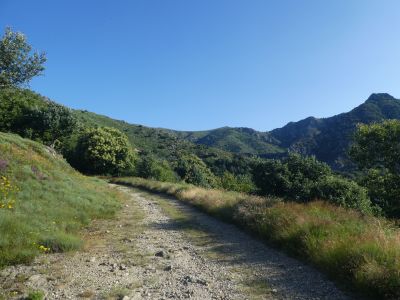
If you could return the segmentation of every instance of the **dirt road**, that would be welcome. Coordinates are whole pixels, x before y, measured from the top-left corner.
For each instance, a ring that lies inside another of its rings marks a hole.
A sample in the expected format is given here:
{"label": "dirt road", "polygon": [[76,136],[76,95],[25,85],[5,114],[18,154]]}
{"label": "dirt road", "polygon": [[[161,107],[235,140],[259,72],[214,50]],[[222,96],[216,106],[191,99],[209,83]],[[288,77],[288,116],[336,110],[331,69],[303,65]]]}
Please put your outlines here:
{"label": "dirt road", "polygon": [[83,251],[63,254],[51,254],[40,256],[31,266],[19,266],[6,268],[0,272],[0,280],[3,290],[11,298],[19,299],[33,291],[43,291],[48,299],[228,299],[350,299],[325,277],[315,270],[268,247],[231,225],[223,223],[179,202],[174,199],[124,187],[116,187],[130,194],[130,199],[119,213],[116,219],[94,222],[84,234],[85,244]]}

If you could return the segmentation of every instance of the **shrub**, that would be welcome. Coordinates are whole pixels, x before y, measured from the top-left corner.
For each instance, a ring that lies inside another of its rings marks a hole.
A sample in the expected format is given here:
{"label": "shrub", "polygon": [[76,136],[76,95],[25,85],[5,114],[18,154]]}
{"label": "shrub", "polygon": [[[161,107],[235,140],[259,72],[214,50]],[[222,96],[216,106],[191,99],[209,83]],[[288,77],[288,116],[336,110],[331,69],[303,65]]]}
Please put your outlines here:
{"label": "shrub", "polygon": [[38,291],[31,291],[28,295],[26,299],[27,300],[43,300],[45,297],[45,295],[43,291],[42,291],[36,290]]}
{"label": "shrub", "polygon": [[120,175],[128,172],[134,169],[135,156],[127,137],[123,133],[116,129],[108,127],[100,127],[98,128],[86,129],[80,136],[77,144],[75,156],[76,158],[75,163],[77,168],[82,171],[91,174],[114,175]]}
{"label": "shrub", "polygon": [[318,161],[313,157],[302,157],[296,154],[292,154],[287,158],[282,161],[272,160],[258,161],[253,168],[253,177],[260,194],[265,195],[273,195],[300,202],[308,202],[317,198],[329,201],[334,204],[346,207],[355,208],[363,212],[368,213],[372,211],[371,202],[365,189],[359,186],[356,182],[343,178],[338,175],[333,175],[329,166],[324,163]]}
{"label": "shrub", "polygon": [[220,186],[224,189],[230,191],[242,192],[247,193],[251,193],[255,192],[255,188],[256,189],[251,177],[247,175],[239,175],[235,176],[235,175],[231,173],[226,171],[220,178]]}
{"label": "shrub", "polygon": [[78,127],[77,121],[71,110],[63,106],[47,100],[35,93],[28,90],[22,90],[14,88],[0,89],[0,131],[16,133],[20,135],[43,143],[47,145],[54,145],[59,142],[64,143]]}
{"label": "shrub", "polygon": [[337,176],[327,176],[318,182],[314,187],[312,193],[315,198],[323,199],[340,206],[357,209],[365,213],[371,213],[371,202],[367,194],[367,190],[356,183],[352,181],[341,178]]}
{"label": "shrub", "polygon": [[312,199],[312,191],[316,182],[331,174],[329,166],[324,163],[320,162],[313,157],[303,157],[297,154],[290,154],[289,157],[281,161],[277,160],[261,160],[256,163],[253,168],[253,177],[256,185],[262,195],[272,195],[279,196],[299,201],[308,201]]}
{"label": "shrub", "polygon": [[354,143],[351,148],[350,153],[351,158],[355,161],[363,172],[360,181],[368,190],[373,203],[379,205],[385,214],[391,217],[400,217],[400,120],[387,120],[383,122],[366,125],[360,124],[357,128],[354,137]]}
{"label": "shrub", "polygon": [[200,158],[193,154],[188,154],[186,155],[182,155],[180,156],[175,169],[177,173],[185,182],[199,186],[206,187],[215,187],[218,185],[218,181],[216,177],[206,165]]}
{"label": "shrub", "polygon": [[136,175],[139,177],[156,180],[161,181],[176,182],[178,179],[176,173],[172,169],[168,162],[164,160],[162,161],[156,159],[149,155],[145,155],[147,156],[142,156],[139,160],[136,165]]}

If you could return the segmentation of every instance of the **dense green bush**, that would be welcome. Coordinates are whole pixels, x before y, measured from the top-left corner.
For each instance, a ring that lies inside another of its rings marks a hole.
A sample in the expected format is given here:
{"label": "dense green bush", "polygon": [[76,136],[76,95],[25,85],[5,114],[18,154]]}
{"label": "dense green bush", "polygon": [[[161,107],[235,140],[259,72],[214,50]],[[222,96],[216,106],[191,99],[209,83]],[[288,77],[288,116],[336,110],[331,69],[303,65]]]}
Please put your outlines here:
{"label": "dense green bush", "polygon": [[349,154],[363,172],[360,183],[367,188],[372,201],[376,204],[380,206],[385,214],[392,217],[400,217],[400,121],[396,120],[388,120],[381,123],[376,123],[368,125],[359,125],[355,134],[354,143]]}
{"label": "dense green bush", "polygon": [[289,157],[281,161],[275,160],[261,160],[256,163],[253,169],[253,175],[254,181],[261,195],[273,195],[300,202],[307,202],[319,198],[345,207],[356,208],[361,211],[366,212],[371,212],[371,203],[365,189],[361,187],[356,183],[352,181],[333,174],[328,165],[318,161],[313,157],[304,157],[292,153]]}
{"label": "dense green bush", "polygon": [[65,143],[77,127],[77,121],[71,110],[63,106],[50,101],[46,100],[41,96],[28,90],[23,90],[15,88],[0,89],[0,131],[16,133],[24,137],[32,139],[43,143],[47,145],[60,146]]}
{"label": "dense green bush", "polygon": [[326,200],[337,205],[350,208],[354,208],[366,213],[371,213],[371,202],[368,196],[366,189],[360,186],[356,183],[352,181],[336,176],[328,176],[317,182],[314,187],[312,193],[313,198],[316,198]]}
{"label": "dense green bush", "polygon": [[138,161],[136,165],[136,176],[148,179],[151,179],[161,181],[174,182],[178,181],[178,177],[171,167],[167,161],[163,160],[163,161],[155,159],[152,155],[146,155],[141,157]]}
{"label": "dense green bush", "polygon": [[218,182],[217,178],[200,158],[193,154],[184,154],[179,157],[175,170],[177,173],[185,182],[199,186],[206,187],[214,187],[218,186]]}
{"label": "dense green bush", "polygon": [[303,157],[297,154],[291,154],[289,157],[281,161],[277,160],[260,160],[254,165],[253,172],[253,176],[255,183],[261,194],[265,195],[269,194],[293,199],[299,201],[309,201],[312,197],[312,190],[316,182],[331,174],[329,166],[324,163],[318,161],[313,157]]}
{"label": "dense green bush", "polygon": [[250,176],[242,175],[235,175],[229,172],[224,172],[224,174],[219,178],[220,182],[220,186],[224,189],[230,191],[242,192],[247,193],[254,193],[256,189],[251,177]]}
{"label": "dense green bush", "polygon": [[86,173],[92,174],[113,175],[120,175],[129,173],[133,173],[134,169],[135,155],[129,142],[126,136],[116,129],[107,127],[86,129],[80,136],[78,140],[75,152],[75,158],[74,163],[76,168]]}

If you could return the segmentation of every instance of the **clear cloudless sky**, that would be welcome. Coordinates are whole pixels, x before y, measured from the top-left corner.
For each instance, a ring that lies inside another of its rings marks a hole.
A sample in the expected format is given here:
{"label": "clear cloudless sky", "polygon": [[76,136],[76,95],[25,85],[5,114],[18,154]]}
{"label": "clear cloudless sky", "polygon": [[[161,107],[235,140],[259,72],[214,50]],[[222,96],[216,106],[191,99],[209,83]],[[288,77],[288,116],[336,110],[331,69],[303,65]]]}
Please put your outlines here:
{"label": "clear cloudless sky", "polygon": [[326,117],[349,110],[363,102],[372,92],[386,92],[400,98],[400,1],[396,0],[202,0],[24,0],[0,0],[0,31],[7,26],[24,33],[35,49],[47,51],[46,74],[31,81],[32,89],[58,102],[74,108],[89,110],[133,123],[183,130],[197,130],[228,126],[251,127],[260,130],[269,130],[309,116]]}

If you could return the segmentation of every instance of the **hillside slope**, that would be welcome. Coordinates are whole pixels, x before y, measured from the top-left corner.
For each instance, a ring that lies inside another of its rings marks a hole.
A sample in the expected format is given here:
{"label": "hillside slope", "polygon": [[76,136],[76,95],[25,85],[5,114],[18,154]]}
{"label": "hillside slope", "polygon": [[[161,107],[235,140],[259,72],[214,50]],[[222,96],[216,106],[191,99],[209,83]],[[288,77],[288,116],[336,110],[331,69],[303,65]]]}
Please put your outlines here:
{"label": "hillside slope", "polygon": [[281,128],[275,129],[269,132],[260,132],[246,128],[233,128],[225,127],[207,131],[193,132],[182,132],[170,131],[177,136],[192,142],[222,149],[236,153],[254,154],[266,157],[278,157],[287,151],[294,151],[306,155],[315,155],[318,159],[327,163],[337,170],[348,169],[351,165],[347,153],[357,123],[368,123],[377,122],[387,119],[400,119],[400,101],[388,94],[382,93],[380,94],[373,94],[362,104],[349,112],[326,118],[319,118],[310,117],[297,122],[291,122]]}
{"label": "hillside slope", "polygon": [[320,119],[310,118],[297,122],[288,124],[282,128],[273,130],[269,133],[279,141],[282,147],[307,155],[314,155],[320,160],[326,162],[336,169],[342,169],[347,167],[351,164],[348,159],[347,153],[350,144],[352,140],[352,136],[358,123],[363,123],[368,124],[374,122],[378,122],[387,119],[400,119],[400,100],[396,99],[388,94],[372,94],[364,103],[349,112],[340,114],[329,118]]}
{"label": "hillside slope", "polygon": [[175,154],[180,152],[189,153],[193,153],[202,158],[208,158],[212,157],[219,158],[232,158],[232,153],[221,147],[209,147],[205,145],[193,143],[190,139],[186,140],[180,135],[171,130],[149,127],[141,125],[131,124],[121,120],[116,120],[109,117],[86,111],[78,110],[74,110],[75,115],[79,121],[86,125],[93,126],[104,126],[113,127],[125,133],[133,146],[140,152],[148,153],[162,159],[173,160]]}
{"label": "hillside slope", "polygon": [[12,134],[0,133],[0,266],[30,261],[37,254],[48,251],[55,252],[74,249],[80,246],[79,229],[89,223],[92,219],[111,217],[118,208],[122,194],[110,189],[104,181],[84,176],[74,170],[59,156],[43,145]]}
{"label": "hillside slope", "polygon": [[253,154],[253,155],[270,153],[271,154],[284,153],[286,150],[279,146],[278,147],[279,141],[277,140],[267,132],[260,132],[250,128],[239,127],[241,128],[222,127],[217,129],[206,131],[170,131],[179,137],[195,143],[218,148],[226,151],[245,154]]}

